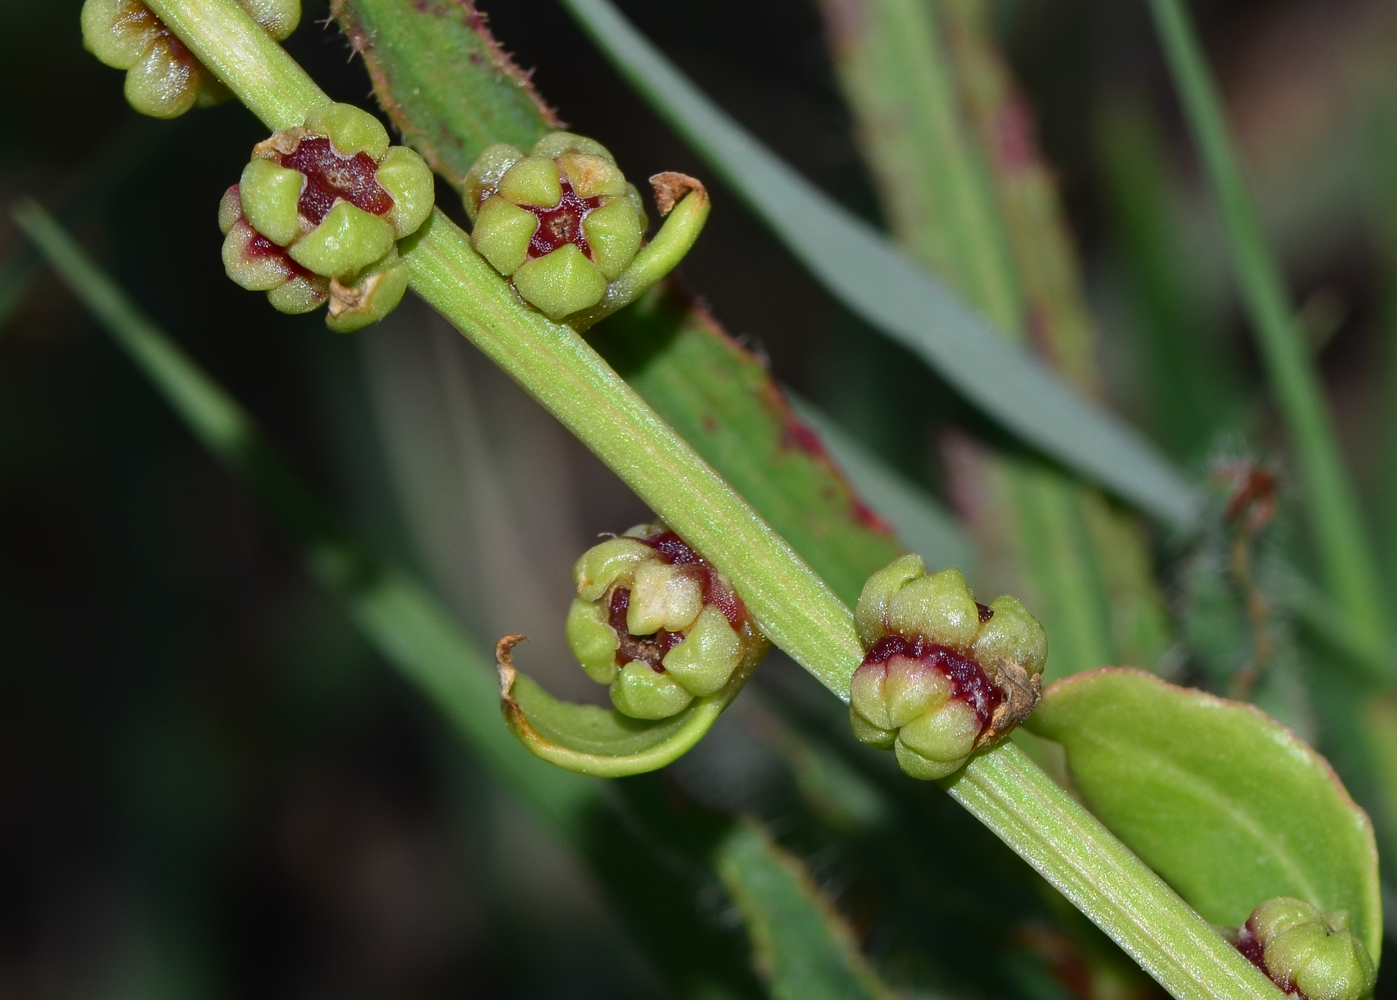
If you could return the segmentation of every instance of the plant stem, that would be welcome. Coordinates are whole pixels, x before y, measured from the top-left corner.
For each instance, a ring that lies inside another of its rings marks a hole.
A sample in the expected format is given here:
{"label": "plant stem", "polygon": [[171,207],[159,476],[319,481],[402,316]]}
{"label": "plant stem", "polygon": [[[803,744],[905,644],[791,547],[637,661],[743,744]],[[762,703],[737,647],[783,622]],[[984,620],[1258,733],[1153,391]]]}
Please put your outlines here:
{"label": "plant stem", "polygon": [[863,655],[848,611],[823,582],[732,488],[629,387],[582,338],[568,327],[553,323],[509,294],[499,276],[470,246],[466,235],[438,210],[420,232],[401,245],[413,289],[546,407],[669,524],[730,577],[767,636],[843,699],[847,697],[848,681]]}
{"label": "plant stem", "polygon": [[1181,1000],[1228,997],[1278,997],[1278,989],[1097,820],[1040,769],[1010,740],[975,758],[945,785],[951,795],[1037,870],[1040,874],[1106,933],[1169,992]]}
{"label": "plant stem", "polygon": [[1362,523],[1354,488],[1344,467],[1319,380],[1290,303],[1279,266],[1266,242],[1238,162],[1217,90],[1183,0],[1149,0],[1152,12],[1186,117],[1225,225],[1243,298],[1278,403],[1288,425],[1312,519],[1318,553],[1330,588],[1348,616],[1350,628],[1360,631],[1369,644],[1386,643],[1388,632],[1379,579]]}
{"label": "plant stem", "polygon": [[[438,210],[419,232],[401,244],[413,289],[531,393],[665,519],[729,576],[766,634],[841,698],[847,699],[849,678],[862,657],[849,610],[785,543],[572,329],[553,323],[515,298],[491,267],[471,249],[467,236]],[[950,785],[950,792],[1072,900],[1178,998],[1226,1000],[1276,996],[1275,988],[1154,874],[1009,742],[977,756]],[[237,53],[261,51],[253,41],[237,35],[262,32],[247,16],[237,21],[233,0],[184,0],[167,24],[255,110],[270,107],[284,127],[297,110],[267,88],[324,99],[314,84],[291,79],[304,72],[278,46],[266,56],[270,63],[236,82],[223,74],[238,72]],[[175,0],[157,0],[153,6],[161,15]]]}
{"label": "plant stem", "polygon": [[302,68],[238,4],[231,2],[206,2],[202,0],[152,0],[146,5],[181,39],[206,67],[212,71],[261,121],[274,131],[301,126],[310,110],[331,101]]}

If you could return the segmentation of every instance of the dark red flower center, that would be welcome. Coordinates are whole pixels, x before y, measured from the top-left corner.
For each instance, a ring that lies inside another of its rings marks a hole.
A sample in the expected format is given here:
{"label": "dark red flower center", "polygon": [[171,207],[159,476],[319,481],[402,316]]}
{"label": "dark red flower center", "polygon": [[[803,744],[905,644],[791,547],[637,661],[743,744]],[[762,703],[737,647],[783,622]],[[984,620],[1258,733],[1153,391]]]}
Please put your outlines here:
{"label": "dark red flower center", "polygon": [[1266,975],[1283,991],[1302,1000],[1308,1000],[1305,994],[1293,983],[1278,980],[1272,975],[1265,962],[1263,945],[1256,935],[1250,919],[1239,931],[1233,943],[1234,947],[1256,967]]}
{"label": "dark red flower center", "polygon": [[864,663],[884,663],[896,656],[908,657],[940,671],[952,681],[952,697],[965,701],[975,712],[982,728],[988,724],[995,709],[1003,699],[1003,694],[990,680],[978,662],[947,647],[933,643],[923,637],[908,638],[894,634],[880,639],[867,653]]}
{"label": "dark red flower center", "polygon": [[[724,581],[716,569],[706,562],[673,531],[660,534],[635,539],[655,550],[659,559],[667,564],[683,567],[684,573],[699,581],[703,604],[717,607],[739,633],[746,624],[746,610],[741,600]],[[658,672],[663,672],[662,660],[667,653],[685,639],[684,634],[661,629],[649,636],[634,636],[629,631],[627,620],[630,597],[630,589],[617,587],[612,590],[607,620],[620,640],[615,662],[620,666],[633,661],[645,662]]]}
{"label": "dark red flower center", "polygon": [[378,163],[364,151],[345,158],[334,150],[331,139],[323,137],[305,137],[293,152],[282,156],[281,165],[301,172],[306,178],[298,203],[299,213],[314,225],[319,225],[334,206],[337,200],[343,200],[370,214],[381,216],[393,209],[394,201],[376,180]]}
{"label": "dark red flower center", "polygon": [[578,196],[567,177],[560,178],[562,196],[557,206],[545,207],[525,204],[520,206],[538,217],[539,224],[530,242],[528,256],[532,259],[544,256],[568,243],[573,243],[591,260],[592,252],[582,225],[586,217],[601,204],[600,197],[584,198]]}

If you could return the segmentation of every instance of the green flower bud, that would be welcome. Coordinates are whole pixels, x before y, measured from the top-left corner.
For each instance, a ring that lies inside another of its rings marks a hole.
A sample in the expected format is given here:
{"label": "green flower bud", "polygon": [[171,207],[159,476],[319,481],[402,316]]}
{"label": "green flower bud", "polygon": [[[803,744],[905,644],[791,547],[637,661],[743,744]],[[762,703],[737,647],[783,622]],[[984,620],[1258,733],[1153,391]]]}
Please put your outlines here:
{"label": "green flower bud", "polygon": [[[373,115],[350,105],[332,104],[313,109],[302,127],[279,132],[257,146],[234,191],[238,202],[220,206],[220,223],[225,233],[224,261],[230,277],[244,286],[267,290],[272,304],[283,311],[302,312],[329,300],[327,325],[337,332],[350,332],[376,322],[395,308],[405,293],[409,274],[396,252],[396,241],[417,231],[432,211],[434,183],[431,171],[418,154],[404,147],[391,147],[386,129]],[[293,268],[293,278],[304,280],[294,288],[274,282],[272,257],[283,275]],[[311,287],[319,291],[313,298],[300,293]]]}
{"label": "green flower bud", "polygon": [[666,273],[688,249],[707,215],[707,195],[690,177],[680,195],[696,195],[697,211],[677,212],[670,238],[656,241],[654,253],[641,254],[647,219],[638,193],[619,170],[612,155],[596,141],[562,131],[544,135],[528,154],[504,143],[490,146],[480,154],[465,178],[463,192],[467,213],[473,222],[472,245],[500,274],[511,280],[520,297],[554,320],[569,318],[579,329],[632,300]]}
{"label": "green flower bud", "polygon": [[1376,970],[1364,944],[1351,932],[1347,910],[1324,913],[1310,903],[1294,897],[1277,897],[1263,903],[1255,909],[1235,939],[1237,948],[1260,968],[1285,992],[1300,992],[1308,1000],[1360,1000],[1372,991],[1376,978]]}
{"label": "green flower bud", "polygon": [[726,578],[662,525],[644,525],[590,548],[575,564],[574,575],[578,596],[569,610],[566,627],[569,645],[590,679],[610,686],[613,705],[624,714],[643,719],[662,719],[682,711],[696,697],[706,697],[722,690],[736,674],[752,669],[768,648]]}
{"label": "green flower bud", "polygon": [[615,630],[608,624],[606,610],[595,602],[577,598],[570,607],[566,623],[566,634],[569,645],[584,671],[596,683],[609,685],[616,679],[619,669],[615,655],[620,647],[620,640]]}
{"label": "green flower bud", "polygon": [[313,311],[329,299],[329,280],[306,270],[288,256],[285,250],[256,231],[242,214],[239,186],[233,185],[225,194],[220,204],[219,225],[225,235],[222,257],[226,272],[235,283],[249,290],[267,292],[269,301],[280,311],[295,314]]}
{"label": "green flower bud", "polygon": [[1040,624],[1016,599],[1003,595],[988,607],[977,604],[960,570],[950,569],[928,575],[921,557],[909,554],[870,576],[855,607],[855,623],[867,656],[852,677],[850,689],[850,724],[858,740],[880,749],[893,749],[904,772],[926,781],[945,777],[961,767],[973,750],[999,739],[1030,713],[1038,698],[1047,650],[1046,637]]}
{"label": "green flower bud", "polygon": [[637,719],[654,720],[666,718],[676,714],[688,706],[695,696],[667,673],[655,671],[645,663],[633,660],[620,669],[617,679],[611,684],[610,693],[613,704],[621,713]]}
{"label": "green flower bud", "polygon": [[[127,71],[124,90],[128,101],[137,112],[160,118],[175,118],[196,106],[208,106],[227,99],[231,95],[141,0],[86,0],[80,16],[85,47],[107,66]],[[289,36],[300,20],[300,0],[238,0],[240,6],[277,41]]]}
{"label": "green flower bud", "polygon": [[358,277],[353,284],[346,285],[335,279],[331,279],[329,305],[326,321],[327,326],[335,333],[351,333],[377,322],[394,310],[401,301],[408,287],[409,277],[407,267],[398,256],[395,247],[387,255]]}

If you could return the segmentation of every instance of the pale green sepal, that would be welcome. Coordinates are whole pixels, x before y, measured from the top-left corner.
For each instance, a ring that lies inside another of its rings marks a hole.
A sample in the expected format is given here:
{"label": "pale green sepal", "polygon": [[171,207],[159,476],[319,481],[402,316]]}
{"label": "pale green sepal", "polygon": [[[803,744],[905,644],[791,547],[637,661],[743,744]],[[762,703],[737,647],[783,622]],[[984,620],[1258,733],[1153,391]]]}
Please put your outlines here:
{"label": "pale green sepal", "polygon": [[172,119],[181,116],[195,105],[201,85],[208,77],[202,69],[190,60],[174,58],[168,43],[158,39],[139,61],[127,71],[123,92],[130,106],[138,112],[155,118]]}
{"label": "pale green sepal", "polygon": [[851,707],[849,711],[851,729],[856,737],[860,742],[879,749],[886,750],[893,748],[897,735],[896,731],[879,728],[869,722],[855,709]]}
{"label": "pale green sepal", "polygon": [[655,558],[655,550],[639,541],[623,537],[609,539],[590,548],[574,563],[573,576],[579,598],[585,601],[596,601],[622,575],[642,562]]}
{"label": "pale green sepal", "polygon": [[742,659],[742,650],[739,638],[723,613],[716,606],[708,605],[701,611],[684,641],[667,653],[662,662],[669,675],[686,690],[695,695],[708,695],[722,689]]}
{"label": "pale green sepal", "polygon": [[972,657],[982,664],[994,664],[1003,659],[1018,664],[1030,674],[1042,674],[1048,654],[1048,640],[1046,632],[1038,619],[1031,614],[1017,598],[1003,594],[988,605],[994,613],[989,621],[983,624],[972,648]]}
{"label": "pale green sepal", "polygon": [[1025,725],[1032,733],[1063,744],[1076,786],[1094,814],[1212,925],[1240,926],[1259,902],[1281,896],[1302,897],[1326,912],[1349,910],[1356,933],[1376,963],[1382,946],[1382,916],[1374,835],[1367,815],[1354,803],[1326,761],[1291,732],[1253,706],[1174,686],[1142,671],[1123,668],[1106,668],[1066,678],[1050,686]]}
{"label": "pale green sepal", "polygon": [[884,692],[888,721],[893,728],[900,728],[928,712],[937,710],[949,700],[954,690],[949,677],[940,670],[930,668],[908,657],[894,657],[888,662]]}
{"label": "pale green sepal", "polygon": [[240,6],[276,41],[282,41],[289,37],[298,27],[301,17],[301,0],[237,0]]}
{"label": "pale green sepal", "polygon": [[385,259],[348,286],[332,280],[326,325],[334,333],[351,333],[380,321],[398,306],[408,287],[409,276],[406,267],[398,258],[396,252],[390,252]]}
{"label": "pale green sepal", "polygon": [[855,624],[860,640],[866,649],[888,633],[888,611],[893,598],[908,582],[925,575],[925,565],[921,555],[910,554],[899,558],[871,575],[864,585],[855,607]]}
{"label": "pale green sepal", "polygon": [[529,156],[512,165],[501,178],[498,185],[498,194],[514,204],[529,204],[544,207],[556,206],[561,199],[562,193],[557,167],[552,159],[534,156]]}
{"label": "pale green sepal", "polygon": [[614,681],[618,672],[615,655],[620,643],[617,634],[605,619],[605,611],[598,603],[578,598],[572,602],[567,616],[565,630],[569,647],[588,677],[599,684],[608,685]]}
{"label": "pale green sepal", "polygon": [[981,730],[979,720],[972,708],[965,701],[953,700],[923,714],[900,728],[898,735],[899,743],[932,761],[943,762],[963,761],[970,753]]}
{"label": "pale green sepal", "polygon": [[567,153],[555,158],[560,173],[568,179],[577,195],[582,198],[605,197],[617,197],[626,195],[629,187],[624,175],[613,161],[595,155],[579,153]]}
{"label": "pale green sepal", "polygon": [[118,19],[138,6],[133,0],[86,0],[79,15],[84,47],[106,66],[126,71],[141,60],[160,33],[153,14],[141,25],[130,21],[122,30],[115,27]]}
{"label": "pale green sepal", "polygon": [[416,231],[429,216],[434,205],[435,190],[433,173],[423,158],[410,148],[403,146],[391,146],[377,169],[376,181],[393,199],[394,205],[384,218],[392,225],[397,238],[401,239]]}
{"label": "pale green sepal", "polygon": [[692,702],[694,696],[665,672],[657,672],[646,663],[633,661],[624,665],[610,687],[610,697],[616,709],[623,714],[638,719],[658,721],[678,714]]}
{"label": "pale green sepal", "polygon": [[313,281],[301,274],[279,286],[267,292],[268,301],[274,308],[283,313],[295,315],[311,312],[325,304],[328,294],[328,280],[318,277]]}
{"label": "pale green sepal", "polygon": [[929,759],[907,746],[900,737],[895,742],[894,749],[897,762],[903,772],[916,779],[927,781],[939,780],[953,773],[965,764],[966,758],[950,761],[938,761]]}
{"label": "pale green sepal", "polygon": [[[628,267],[606,286],[604,296],[581,312],[569,318],[568,324],[578,331],[584,331],[607,316],[632,303],[672,271],[690,250],[702,231],[711,208],[711,201],[703,187],[699,185],[689,191],[675,206],[654,238],[639,250]],[[637,212],[643,230],[645,226],[644,213],[642,209]]]}
{"label": "pale green sepal", "polygon": [[961,571],[955,567],[909,581],[893,598],[888,607],[888,623],[892,631],[908,636],[916,635],[963,652],[968,652],[973,644],[980,628],[978,607]]}
{"label": "pale green sepal", "polygon": [[605,146],[593,139],[564,131],[557,131],[546,134],[537,141],[530,152],[530,156],[553,158],[573,153],[598,156],[614,164],[615,158]]}
{"label": "pale green sepal", "polygon": [[568,243],[543,257],[528,261],[513,276],[515,288],[523,298],[551,319],[560,320],[572,313],[596,304],[607,290],[605,279],[575,244]]}
{"label": "pale green sepal", "polygon": [[702,588],[698,580],[678,568],[655,559],[638,564],[633,574],[627,617],[627,628],[630,634],[638,636],[651,634],[661,629],[674,632],[688,628],[696,620],[703,609]]}
{"label": "pale green sepal", "polygon": [[471,240],[472,245],[497,271],[506,276],[513,275],[526,260],[531,239],[539,224],[536,216],[498,196],[490,196],[482,206],[474,225]]}
{"label": "pale green sepal", "polygon": [[650,722],[634,719],[613,710],[561,701],[551,695],[526,676],[518,675],[510,660],[510,648],[521,637],[513,636],[501,640],[497,647],[502,706],[507,726],[532,754],[565,769],[599,777],[618,777],[647,772],[666,766],[688,751],[702,738],[746,682],[756,664],[741,666],[726,686],[714,695],[695,699],[682,713],[667,719]]}
{"label": "pale green sepal", "polygon": [[629,201],[621,197],[589,213],[583,222],[582,227],[592,251],[595,264],[605,278],[611,280],[620,275],[631,262],[639,249],[643,235],[641,223]]}
{"label": "pale green sepal", "polygon": [[239,183],[239,194],[243,213],[254,228],[273,243],[283,246],[291,244],[301,233],[298,203],[305,178],[299,171],[283,167],[264,159],[253,159],[244,168]]}
{"label": "pale green sepal", "polygon": [[387,131],[379,120],[371,114],[353,105],[340,103],[331,103],[313,109],[308,113],[304,125],[309,134],[330,137],[333,147],[340,153],[349,157],[362,151],[376,161],[382,160],[389,149],[390,139]]}
{"label": "pale green sepal", "polygon": [[485,148],[473,162],[462,185],[463,203],[471,222],[475,222],[482,202],[496,189],[501,178],[507,170],[526,155],[523,151],[507,143],[496,143]]}
{"label": "pale green sepal", "polygon": [[288,250],[289,255],[298,263],[316,273],[328,276],[351,277],[380,260],[392,250],[395,242],[392,228],[387,222],[342,200],[334,206],[319,226],[296,242]]}

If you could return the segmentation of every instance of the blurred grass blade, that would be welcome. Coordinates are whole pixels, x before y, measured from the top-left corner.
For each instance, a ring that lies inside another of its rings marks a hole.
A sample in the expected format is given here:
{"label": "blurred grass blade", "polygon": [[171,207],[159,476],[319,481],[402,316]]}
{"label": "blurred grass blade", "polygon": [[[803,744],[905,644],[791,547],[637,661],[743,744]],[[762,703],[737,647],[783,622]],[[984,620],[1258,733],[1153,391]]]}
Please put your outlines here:
{"label": "blurred grass blade", "polygon": [[800,861],[776,844],[765,830],[753,822],[738,824],[717,849],[716,864],[724,884],[741,912],[750,936],[755,967],[767,984],[772,1000],[896,1000],[898,994],[882,982],[860,951],[848,924],[814,882]]}
{"label": "blurred grass blade", "polygon": [[346,601],[355,621],[383,657],[412,680],[445,715],[495,778],[539,812],[598,872],[613,903],[626,915],[638,938],[681,995],[698,999],[756,997],[757,990],[736,954],[731,936],[703,922],[690,902],[690,877],[676,872],[707,868],[709,848],[660,830],[673,820],[670,793],[633,778],[623,802],[608,795],[603,782],[561,770],[531,756],[500,720],[494,663],[481,654],[439,600],[409,574],[373,561],[341,525],[334,514],[267,441],[243,409],[139,311],[41,207],[30,201],[13,210],[17,223],[201,442],[245,481],[300,546],[313,578]]}
{"label": "blurred grass blade", "polygon": [[178,413],[190,429],[211,452],[242,476],[302,547],[309,570],[318,582],[347,599],[356,621],[387,659],[422,687],[488,762],[554,822],[565,827],[577,821],[579,810],[596,795],[586,780],[534,760],[500,723],[494,665],[466,640],[446,609],[416,581],[400,571],[376,564],[351,538],[333,513],[270,445],[244,410],[156,328],[39,205],[28,201],[14,209],[16,221],[77,295]]}
{"label": "blurred grass blade", "polygon": [[812,403],[788,392],[790,403],[797,415],[816,432],[830,456],[848,478],[855,492],[862,496],[879,515],[888,521],[907,550],[921,555],[933,567],[956,566],[973,577],[974,555],[971,544],[949,511],[927,492],[908,481],[856,441]]}
{"label": "blurred grass blade", "polygon": [[977,315],[877,232],[826,196],[745,132],[684,77],[605,0],[562,0],[619,70],[720,173],[828,289],[856,313],[921,356],[987,414],[1036,447],[1170,525],[1187,526],[1197,514],[1197,499],[1186,482],[1135,430],[1088,401],[995,332]]}
{"label": "blurred grass blade", "polygon": [[1289,298],[1278,263],[1267,244],[1238,163],[1219,96],[1183,0],[1150,0],[1155,22],[1186,117],[1225,226],[1242,295],[1277,402],[1289,428],[1312,523],[1311,528],[1328,586],[1349,615],[1350,627],[1361,630],[1371,642],[1386,642],[1388,629],[1372,547],[1366,539],[1354,488],[1346,471],[1319,380]]}

